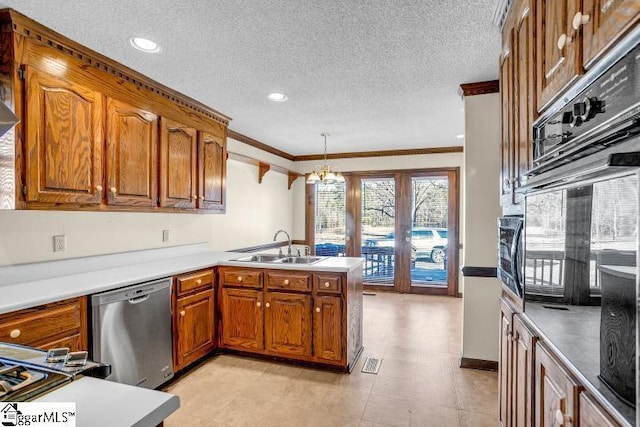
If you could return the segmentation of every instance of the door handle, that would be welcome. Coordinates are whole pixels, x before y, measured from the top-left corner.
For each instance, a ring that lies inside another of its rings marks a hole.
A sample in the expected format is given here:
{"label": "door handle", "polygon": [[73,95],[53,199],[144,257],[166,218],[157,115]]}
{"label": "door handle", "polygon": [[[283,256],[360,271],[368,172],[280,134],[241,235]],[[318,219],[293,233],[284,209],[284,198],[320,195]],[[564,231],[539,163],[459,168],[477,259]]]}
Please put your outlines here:
{"label": "door handle", "polygon": [[145,301],[150,298],[150,294],[145,294],[147,295],[139,296],[141,297],[132,298],[127,301],[132,304],[137,304]]}

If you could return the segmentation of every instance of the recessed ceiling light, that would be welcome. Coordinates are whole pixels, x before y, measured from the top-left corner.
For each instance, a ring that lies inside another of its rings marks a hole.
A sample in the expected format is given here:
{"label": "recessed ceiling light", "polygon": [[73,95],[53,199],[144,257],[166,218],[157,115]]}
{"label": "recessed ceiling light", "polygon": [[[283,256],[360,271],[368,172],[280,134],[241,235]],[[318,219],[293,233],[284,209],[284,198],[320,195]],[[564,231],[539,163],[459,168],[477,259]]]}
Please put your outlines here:
{"label": "recessed ceiling light", "polygon": [[160,46],[155,42],[151,40],[145,38],[139,37],[132,37],[128,39],[131,46],[138,50],[148,53],[159,53],[161,50]]}
{"label": "recessed ceiling light", "polygon": [[270,93],[268,96],[269,99],[276,102],[283,102],[287,100],[288,98],[285,94],[274,92],[275,93]]}
{"label": "recessed ceiling light", "polygon": [[459,134],[457,135],[456,136],[457,139],[462,139],[464,138],[464,134]]}

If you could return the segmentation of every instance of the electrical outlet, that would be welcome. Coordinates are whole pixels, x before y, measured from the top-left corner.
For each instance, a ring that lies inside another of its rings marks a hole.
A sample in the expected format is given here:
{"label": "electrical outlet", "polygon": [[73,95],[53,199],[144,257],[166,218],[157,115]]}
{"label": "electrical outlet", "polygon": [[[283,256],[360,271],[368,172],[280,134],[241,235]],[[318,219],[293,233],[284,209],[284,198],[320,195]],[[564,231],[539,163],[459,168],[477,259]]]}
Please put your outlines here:
{"label": "electrical outlet", "polygon": [[162,237],[162,241],[165,242],[169,242],[169,230],[163,230]]}
{"label": "electrical outlet", "polygon": [[54,249],[53,247],[54,252],[64,252],[66,248],[66,236],[64,235],[55,235],[57,236],[53,236],[53,243]]}

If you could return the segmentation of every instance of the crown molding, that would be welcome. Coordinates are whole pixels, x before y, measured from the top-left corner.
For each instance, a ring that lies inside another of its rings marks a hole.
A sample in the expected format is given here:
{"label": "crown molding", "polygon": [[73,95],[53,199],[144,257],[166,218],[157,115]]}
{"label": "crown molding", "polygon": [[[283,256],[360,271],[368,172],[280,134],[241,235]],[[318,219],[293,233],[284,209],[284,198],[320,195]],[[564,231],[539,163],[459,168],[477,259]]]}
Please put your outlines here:
{"label": "crown molding", "polygon": [[228,137],[251,146],[291,161],[295,161],[295,156],[270,146],[247,136],[233,130],[229,129],[228,132]]}
{"label": "crown molding", "polygon": [[465,96],[470,96],[497,93],[499,92],[499,80],[492,80],[488,81],[478,82],[471,83],[461,84],[459,89],[459,93],[462,98]]}
{"label": "crown molding", "polygon": [[[411,155],[437,154],[450,153],[456,153],[463,152],[464,146],[452,146],[450,147],[439,147],[419,149],[391,150],[370,151],[360,152],[332,153],[326,155],[327,159],[342,159],[353,158],[376,157],[398,156]],[[324,159],[324,154],[313,154],[311,155],[307,155],[295,156],[294,161],[301,161],[320,160]]]}

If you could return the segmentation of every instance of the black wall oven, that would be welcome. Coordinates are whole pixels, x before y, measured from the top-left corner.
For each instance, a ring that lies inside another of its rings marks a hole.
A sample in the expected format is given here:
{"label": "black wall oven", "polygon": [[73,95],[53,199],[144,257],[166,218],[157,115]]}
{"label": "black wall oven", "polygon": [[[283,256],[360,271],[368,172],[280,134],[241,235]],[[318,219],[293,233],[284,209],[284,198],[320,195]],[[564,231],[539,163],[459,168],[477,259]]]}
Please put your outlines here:
{"label": "black wall oven", "polygon": [[522,258],[523,248],[522,230],[523,228],[523,220],[522,216],[505,216],[498,219],[498,257],[497,276],[501,281],[506,289],[514,294],[519,299],[523,298],[522,275],[522,268],[523,262]]}
{"label": "black wall oven", "polygon": [[533,321],[553,344],[578,370],[597,393],[601,393],[631,424],[635,424],[637,353],[639,227],[640,125],[640,33],[639,29],[618,48],[616,59],[607,61],[609,67],[585,76],[588,82],[565,97],[565,105],[555,106],[534,125],[534,162],[522,191],[525,195],[521,284],[523,288],[525,314]]}

